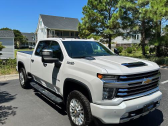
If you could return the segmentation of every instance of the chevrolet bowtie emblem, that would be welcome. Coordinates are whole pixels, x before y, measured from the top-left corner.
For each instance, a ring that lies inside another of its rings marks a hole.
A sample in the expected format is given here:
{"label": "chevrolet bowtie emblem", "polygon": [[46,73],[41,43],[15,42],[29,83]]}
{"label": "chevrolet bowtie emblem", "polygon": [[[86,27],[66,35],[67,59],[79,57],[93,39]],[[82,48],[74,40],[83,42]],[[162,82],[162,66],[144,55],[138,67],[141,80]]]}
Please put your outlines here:
{"label": "chevrolet bowtie emblem", "polygon": [[143,80],[142,84],[148,84],[152,82],[152,80],[148,78],[144,78],[144,82]]}

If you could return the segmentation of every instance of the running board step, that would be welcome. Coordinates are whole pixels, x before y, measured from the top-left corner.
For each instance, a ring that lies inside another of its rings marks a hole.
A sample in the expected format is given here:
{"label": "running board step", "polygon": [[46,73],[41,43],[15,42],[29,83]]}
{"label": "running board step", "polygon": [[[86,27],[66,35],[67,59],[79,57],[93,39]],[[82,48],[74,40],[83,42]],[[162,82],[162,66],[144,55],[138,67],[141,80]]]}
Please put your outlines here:
{"label": "running board step", "polygon": [[62,104],[63,102],[63,100],[55,95],[44,88],[36,83],[37,82],[30,82],[30,85],[44,95],[57,104]]}

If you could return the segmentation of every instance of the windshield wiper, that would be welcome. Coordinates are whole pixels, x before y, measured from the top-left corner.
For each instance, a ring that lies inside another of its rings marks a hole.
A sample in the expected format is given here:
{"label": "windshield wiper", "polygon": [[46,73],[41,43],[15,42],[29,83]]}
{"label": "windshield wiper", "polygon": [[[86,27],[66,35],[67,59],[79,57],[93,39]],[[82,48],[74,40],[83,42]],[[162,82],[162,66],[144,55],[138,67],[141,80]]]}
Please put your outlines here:
{"label": "windshield wiper", "polygon": [[89,56],[75,56],[77,57],[73,56],[72,58],[85,58]]}
{"label": "windshield wiper", "polygon": [[94,60],[96,59],[92,56],[81,56],[77,57],[71,57],[74,58],[83,58],[87,60]]}

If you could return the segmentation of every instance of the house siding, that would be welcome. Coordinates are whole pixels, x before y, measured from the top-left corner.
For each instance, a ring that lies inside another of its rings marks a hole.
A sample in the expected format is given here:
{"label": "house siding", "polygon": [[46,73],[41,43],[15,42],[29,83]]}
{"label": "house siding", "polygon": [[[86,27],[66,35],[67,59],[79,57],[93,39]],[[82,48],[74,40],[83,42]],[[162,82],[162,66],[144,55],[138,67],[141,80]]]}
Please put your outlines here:
{"label": "house siding", "polygon": [[37,39],[36,37],[37,41],[38,41],[42,39],[47,38],[47,29],[44,25],[43,21],[42,20],[40,16],[38,24]]}
{"label": "house siding", "polygon": [[2,45],[5,46],[4,50],[3,48],[1,52],[0,50],[0,53],[2,53],[2,55],[0,55],[0,59],[8,59],[9,58],[14,59],[15,58],[14,55],[14,38],[0,38],[0,42],[2,42]]}
{"label": "house siding", "polygon": [[132,44],[136,43],[139,44],[140,43],[141,35],[139,34],[138,33],[139,37],[140,38],[133,39],[132,37],[129,39],[123,39],[123,37],[121,36],[119,36],[112,40],[112,42],[115,42],[117,44]]}

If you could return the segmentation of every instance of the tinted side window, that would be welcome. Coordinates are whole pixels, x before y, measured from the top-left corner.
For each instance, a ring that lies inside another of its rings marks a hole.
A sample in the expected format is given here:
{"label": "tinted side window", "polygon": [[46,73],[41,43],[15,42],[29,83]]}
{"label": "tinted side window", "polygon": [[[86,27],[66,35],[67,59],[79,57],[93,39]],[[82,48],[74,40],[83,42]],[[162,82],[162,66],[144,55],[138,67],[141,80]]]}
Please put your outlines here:
{"label": "tinted side window", "polygon": [[51,44],[51,41],[40,41],[36,49],[35,54],[35,55],[40,56],[41,56],[41,53],[43,49],[49,49]]}
{"label": "tinted side window", "polygon": [[60,47],[59,43],[55,41],[52,41],[50,48],[52,51],[53,49],[53,58],[58,58],[61,62],[63,59],[63,54]]}

